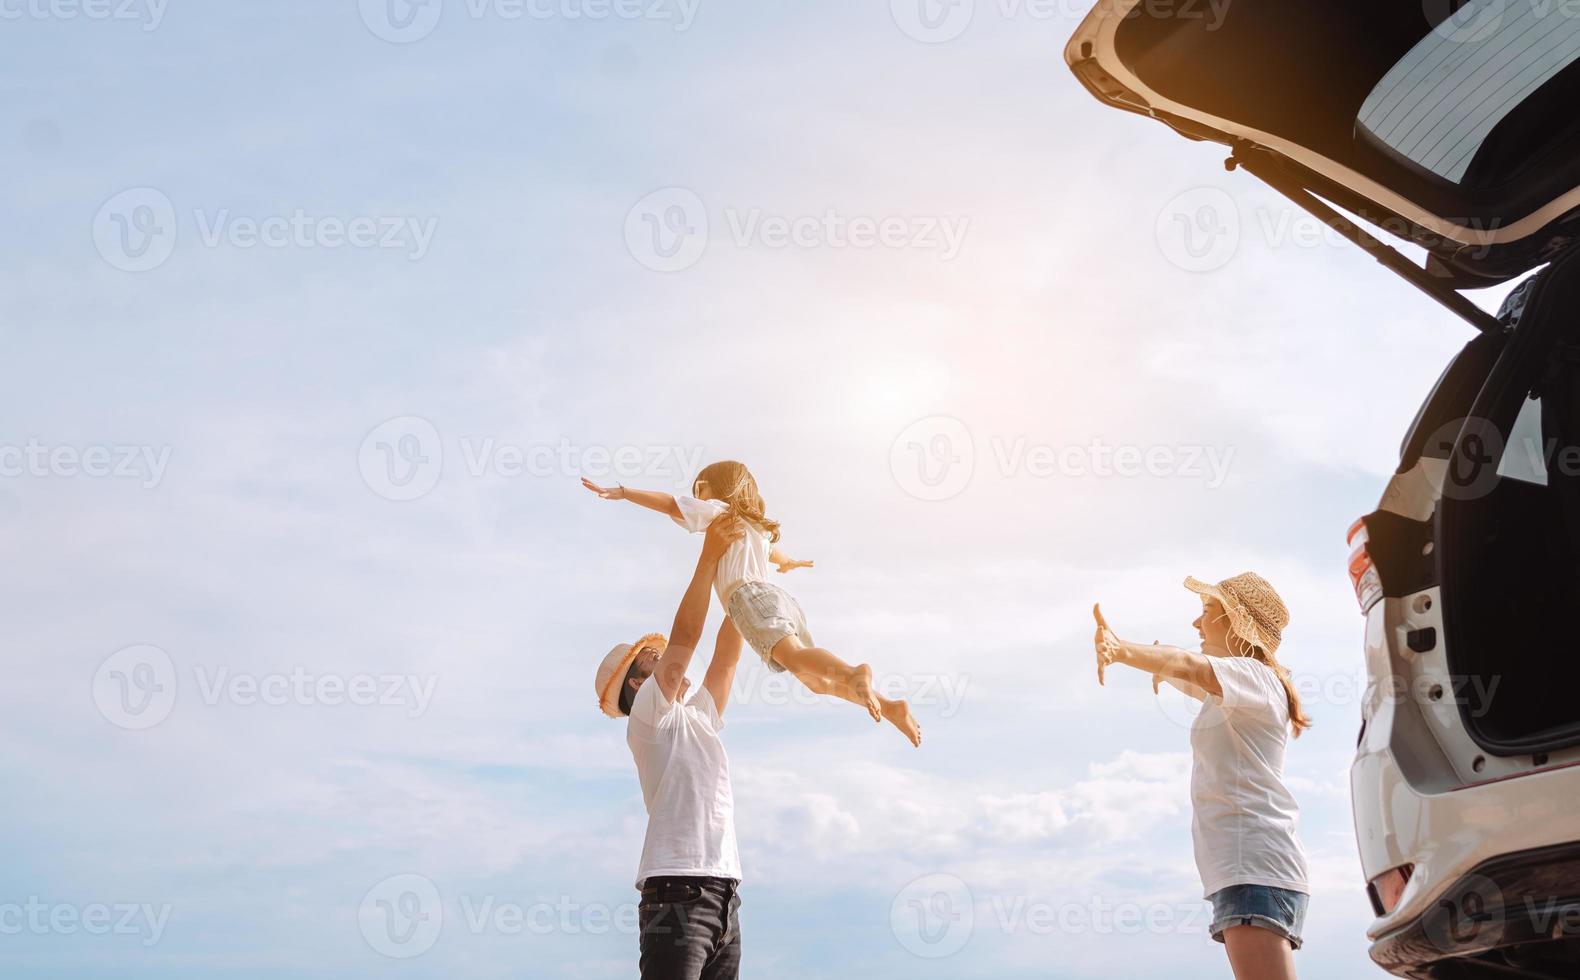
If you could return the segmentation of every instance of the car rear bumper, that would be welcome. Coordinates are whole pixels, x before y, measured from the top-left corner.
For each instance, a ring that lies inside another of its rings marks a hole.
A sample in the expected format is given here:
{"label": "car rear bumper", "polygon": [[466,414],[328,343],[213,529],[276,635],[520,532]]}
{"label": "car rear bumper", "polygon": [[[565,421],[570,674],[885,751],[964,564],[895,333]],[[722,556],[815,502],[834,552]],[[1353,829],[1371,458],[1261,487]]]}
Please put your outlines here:
{"label": "car rear bumper", "polygon": [[1375,963],[1397,975],[1436,980],[1465,980],[1514,976],[1541,977],[1573,977],[1580,966],[1580,841],[1506,855],[1482,863],[1453,882],[1424,912],[1374,943],[1370,952]]}
{"label": "car rear bumper", "polygon": [[[1472,956],[1513,943],[1534,942],[1540,932],[1551,942],[1554,929],[1580,932],[1580,774],[1580,767],[1568,766],[1454,789],[1439,784],[1424,790],[1405,777],[1395,750],[1415,755],[1423,732],[1396,714],[1411,709],[1408,703],[1376,705],[1351,772],[1352,799],[1362,866],[1368,882],[1394,868],[1414,867],[1394,910],[1374,920],[1368,930],[1374,961],[1400,976],[1434,977],[1429,964]],[[1418,776],[1431,767],[1431,760],[1414,755],[1407,767]],[[1578,968],[1563,976],[1580,976]]]}

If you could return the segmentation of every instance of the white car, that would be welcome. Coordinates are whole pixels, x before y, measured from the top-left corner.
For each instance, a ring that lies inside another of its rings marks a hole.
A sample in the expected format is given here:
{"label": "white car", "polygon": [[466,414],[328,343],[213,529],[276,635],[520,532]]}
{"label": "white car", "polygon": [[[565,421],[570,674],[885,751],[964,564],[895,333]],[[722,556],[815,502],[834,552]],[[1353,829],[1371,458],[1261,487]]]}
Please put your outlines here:
{"label": "white car", "polygon": [[[1373,960],[1396,976],[1439,979],[1580,977],[1580,637],[1571,632],[1580,612],[1580,4],[1530,0],[1101,0],[1066,47],[1066,61],[1085,87],[1107,104],[1152,117],[1190,138],[1225,144],[1230,169],[1243,168],[1286,195],[1481,331],[1448,366],[1420,411],[1378,509],[1351,528],[1351,574],[1365,619],[1369,688],[1351,777],[1356,833],[1375,917],[1368,931]],[[1509,281],[1535,269],[1493,317],[1458,292]],[[1423,247],[1430,257],[1419,266],[1365,230],[1367,224]]]}

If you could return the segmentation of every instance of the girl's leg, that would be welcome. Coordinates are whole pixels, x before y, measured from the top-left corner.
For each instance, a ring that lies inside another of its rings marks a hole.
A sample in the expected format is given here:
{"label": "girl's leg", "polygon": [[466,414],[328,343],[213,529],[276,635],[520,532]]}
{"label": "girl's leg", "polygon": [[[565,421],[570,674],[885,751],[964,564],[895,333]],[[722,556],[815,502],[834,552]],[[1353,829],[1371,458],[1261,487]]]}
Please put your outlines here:
{"label": "girl's leg", "polygon": [[1254,925],[1242,925],[1226,929],[1223,934],[1227,951],[1236,980],[1296,980],[1292,948],[1288,940],[1274,932]]}
{"label": "girl's leg", "polygon": [[852,667],[826,649],[805,645],[795,635],[789,635],[776,644],[771,652],[774,659],[800,680],[814,693],[841,698],[866,709],[875,721],[888,720],[897,727],[916,745],[920,745],[920,726],[916,724],[905,701],[885,699],[876,693],[870,666],[864,664]]}

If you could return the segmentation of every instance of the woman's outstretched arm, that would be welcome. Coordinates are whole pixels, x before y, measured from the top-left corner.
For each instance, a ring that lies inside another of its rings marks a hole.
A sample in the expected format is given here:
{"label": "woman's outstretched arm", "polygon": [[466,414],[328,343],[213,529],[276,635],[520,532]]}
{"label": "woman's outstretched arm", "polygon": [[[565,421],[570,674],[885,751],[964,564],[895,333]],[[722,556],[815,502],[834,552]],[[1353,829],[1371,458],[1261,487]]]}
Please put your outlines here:
{"label": "woman's outstretched arm", "polygon": [[583,477],[581,481],[585,488],[606,500],[627,500],[638,505],[665,515],[676,521],[682,521],[682,515],[675,497],[668,493],[627,488],[620,485],[610,488],[603,487]]}
{"label": "woman's outstretched arm", "polygon": [[1222,690],[1208,659],[1204,654],[1168,646],[1131,643],[1120,640],[1113,632],[1104,619],[1099,606],[1094,606],[1094,616],[1097,622],[1097,631],[1094,641],[1098,658],[1098,671],[1100,684],[1104,679],[1104,670],[1109,664],[1119,663],[1167,679],[1191,685],[1208,695],[1221,696]]}

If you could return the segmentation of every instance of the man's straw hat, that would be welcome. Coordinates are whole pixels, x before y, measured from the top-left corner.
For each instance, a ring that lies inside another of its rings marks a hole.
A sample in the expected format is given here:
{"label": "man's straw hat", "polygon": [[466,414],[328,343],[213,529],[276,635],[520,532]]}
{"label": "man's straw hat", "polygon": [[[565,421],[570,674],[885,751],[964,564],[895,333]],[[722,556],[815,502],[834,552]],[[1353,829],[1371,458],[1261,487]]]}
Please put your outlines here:
{"label": "man's straw hat", "polygon": [[1232,632],[1246,642],[1261,648],[1268,657],[1273,657],[1281,642],[1282,630],[1291,622],[1287,606],[1270,584],[1256,573],[1245,572],[1212,586],[1188,576],[1183,584],[1187,589],[1200,595],[1218,600],[1229,615]]}
{"label": "man's straw hat", "polygon": [[599,706],[604,714],[612,718],[623,717],[619,707],[626,675],[637,656],[645,647],[655,647],[661,654],[668,645],[663,634],[652,633],[643,637],[633,644],[620,644],[615,646],[603,660],[598,669],[595,681],[595,690],[599,699]]}

